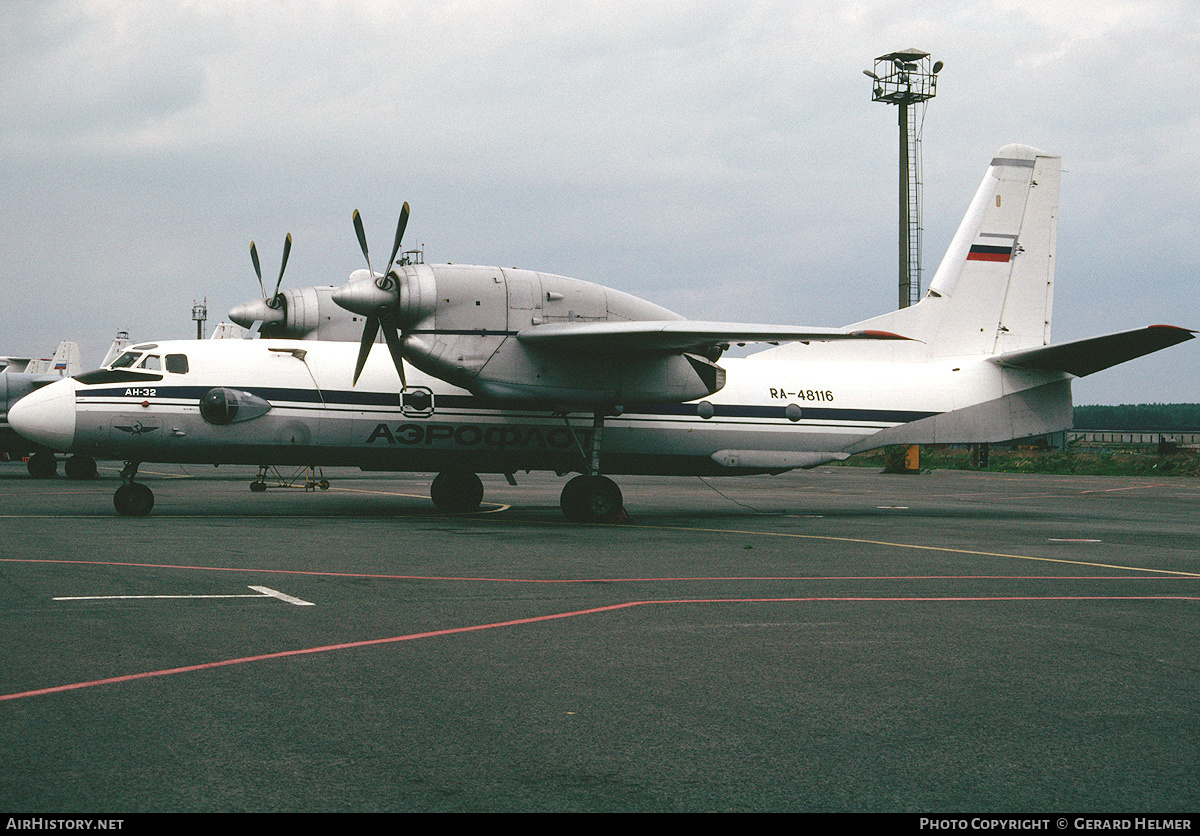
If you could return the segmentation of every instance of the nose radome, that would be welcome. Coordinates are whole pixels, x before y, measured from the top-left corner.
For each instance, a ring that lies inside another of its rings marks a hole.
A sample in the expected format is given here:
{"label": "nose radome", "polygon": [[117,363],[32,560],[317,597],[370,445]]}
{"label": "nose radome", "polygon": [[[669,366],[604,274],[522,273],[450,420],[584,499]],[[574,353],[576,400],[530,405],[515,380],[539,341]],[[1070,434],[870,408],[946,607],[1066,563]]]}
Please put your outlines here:
{"label": "nose radome", "polygon": [[8,410],[8,421],[14,430],[28,440],[59,451],[68,451],[74,442],[76,419],[75,391],[78,385],[74,379],[66,378],[36,390],[18,401]]}

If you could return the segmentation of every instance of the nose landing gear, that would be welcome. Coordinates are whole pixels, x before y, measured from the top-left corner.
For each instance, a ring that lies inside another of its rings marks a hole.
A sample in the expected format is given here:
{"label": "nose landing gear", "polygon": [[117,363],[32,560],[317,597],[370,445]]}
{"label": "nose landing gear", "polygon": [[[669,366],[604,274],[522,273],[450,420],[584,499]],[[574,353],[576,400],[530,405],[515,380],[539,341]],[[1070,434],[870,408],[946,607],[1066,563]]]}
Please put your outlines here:
{"label": "nose landing gear", "polygon": [[115,491],[113,499],[114,506],[118,513],[124,516],[144,516],[149,515],[154,505],[154,496],[152,491],[142,483],[135,483],[133,479],[139,466],[139,462],[126,462],[120,476],[123,484]]}

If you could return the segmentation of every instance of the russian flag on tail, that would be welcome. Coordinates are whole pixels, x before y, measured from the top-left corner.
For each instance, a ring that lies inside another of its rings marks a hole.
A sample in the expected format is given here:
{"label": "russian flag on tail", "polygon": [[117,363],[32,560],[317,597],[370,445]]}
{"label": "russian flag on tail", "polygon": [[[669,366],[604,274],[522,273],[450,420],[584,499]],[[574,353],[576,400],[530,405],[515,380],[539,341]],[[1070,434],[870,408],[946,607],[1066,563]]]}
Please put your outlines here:
{"label": "russian flag on tail", "polygon": [[967,261],[981,261],[1006,263],[1011,260],[1017,248],[1017,236],[984,233],[980,235],[980,239],[991,239],[985,242],[977,242],[971,246],[967,256]]}
{"label": "russian flag on tail", "polygon": [[986,245],[977,245],[972,246],[967,257],[967,261],[976,261],[1007,262],[1011,260],[1013,247],[1009,247]]}

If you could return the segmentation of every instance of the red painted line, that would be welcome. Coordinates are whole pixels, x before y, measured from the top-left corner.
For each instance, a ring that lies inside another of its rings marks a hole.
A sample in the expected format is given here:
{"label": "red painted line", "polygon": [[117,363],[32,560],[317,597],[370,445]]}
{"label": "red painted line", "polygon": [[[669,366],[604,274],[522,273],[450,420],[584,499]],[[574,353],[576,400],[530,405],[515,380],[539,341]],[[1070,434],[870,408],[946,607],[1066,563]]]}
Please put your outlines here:
{"label": "red painted line", "polygon": [[43,695],[84,688],[197,671],[301,655],[342,650],[435,637],[566,618],[635,606],[636,602],[606,606],[584,610],[486,624],[424,632],[393,637],[344,643],[244,657],[207,663],[119,676],[28,691],[0,696],[0,701]]}
{"label": "red painted line", "polygon": [[825,597],[749,598],[675,599],[648,602],[635,602],[639,604],[657,603],[662,604],[687,603],[798,602],[957,602],[971,601],[986,602],[1021,601],[1087,601],[1134,600],[1199,601],[1200,596],[1151,595],[1153,596],[861,596]]}
{"label": "red painted line", "polygon": [[653,604],[772,603],[850,603],[941,602],[1090,601],[1134,600],[1189,601],[1200,600],[1200,596],[946,596],[882,597],[853,596],[845,597],[727,598],[672,599],[653,601],[635,601],[581,610],[487,624],[423,632],[387,638],[351,642],[251,656],[181,667],[132,674],[1,695],[0,701],[4,701],[151,678],[303,655],[343,650],[527,624],[588,615]]}

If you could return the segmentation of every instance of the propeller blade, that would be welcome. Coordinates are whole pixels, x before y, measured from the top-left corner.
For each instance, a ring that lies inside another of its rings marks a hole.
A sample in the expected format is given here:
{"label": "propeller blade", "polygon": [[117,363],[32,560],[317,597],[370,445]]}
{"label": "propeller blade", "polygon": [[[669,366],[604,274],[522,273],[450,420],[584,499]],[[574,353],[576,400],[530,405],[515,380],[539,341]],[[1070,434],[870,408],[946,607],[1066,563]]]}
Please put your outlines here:
{"label": "propeller blade", "polygon": [[352,384],[356,384],[360,376],[378,332],[380,323],[378,317],[368,317],[364,329]]}
{"label": "propeller blade", "polygon": [[393,248],[387,269],[390,271],[394,263],[399,252],[403,236],[409,216],[409,206],[406,201],[402,207],[395,238]]}
{"label": "propeller blade", "polygon": [[288,259],[292,243],[292,238],[289,232],[286,236],[281,266],[279,276],[275,290],[274,296],[278,296],[282,280]]}
{"label": "propeller blade", "polygon": [[384,334],[386,342],[394,364],[398,372],[402,385],[402,390],[407,388],[403,363],[403,353],[402,344],[398,333],[394,326],[390,325],[384,328]]}
{"label": "propeller blade", "polygon": [[265,288],[263,285],[260,264],[255,244],[252,240],[250,248],[251,259],[260,285],[260,289],[263,295],[264,300],[266,299]]}
{"label": "propeller blade", "polygon": [[369,257],[367,244],[362,222],[360,215],[357,209],[353,213],[353,222],[359,243],[363,254],[367,262],[368,270],[372,272]]}
{"label": "propeller blade", "polygon": [[[377,315],[367,317],[360,345],[353,381],[356,385],[373,345],[382,324],[388,349],[401,381],[403,390],[407,388],[403,359],[403,345],[400,334],[388,311],[394,302],[379,305]],[[385,279],[390,278],[395,284],[386,281],[378,282],[371,288],[371,295],[384,293],[388,299],[394,291],[398,295],[400,279],[392,267],[399,252],[410,213],[409,203],[405,202],[401,211],[390,258],[385,269]],[[358,240],[371,276],[375,275],[370,263],[368,248],[360,213],[355,209],[352,218]],[[350,283],[342,292],[354,289],[349,295],[339,300],[339,304],[347,303],[357,296],[362,296],[362,284]],[[370,307],[375,308],[377,303],[372,302]],[[382,322],[384,317],[389,318],[386,323]]]}

